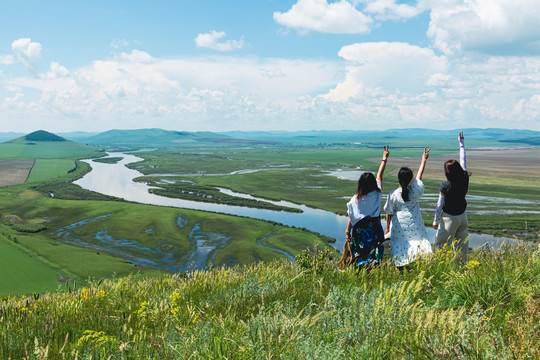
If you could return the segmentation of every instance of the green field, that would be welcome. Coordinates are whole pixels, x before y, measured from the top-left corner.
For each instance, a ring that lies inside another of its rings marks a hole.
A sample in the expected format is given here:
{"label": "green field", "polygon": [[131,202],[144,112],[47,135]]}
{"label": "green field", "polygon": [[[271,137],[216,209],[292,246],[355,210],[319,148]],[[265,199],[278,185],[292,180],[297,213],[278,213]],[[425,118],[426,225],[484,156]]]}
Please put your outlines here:
{"label": "green field", "polygon": [[68,159],[37,159],[28,179],[27,183],[37,182],[54,178],[67,174],[71,170],[75,168],[75,161]]}
{"label": "green field", "polygon": [[[20,247],[12,241],[0,236],[0,262],[2,270],[2,275],[0,278],[0,296],[11,295],[17,295],[23,293],[42,292],[55,290],[59,284],[59,274],[55,271],[41,262],[23,252]],[[13,239],[18,239],[14,235]]]}
{"label": "green field", "polygon": [[68,141],[60,142],[30,142],[22,141],[20,142],[12,142],[0,143],[0,151],[2,158],[30,158],[53,159],[75,159],[93,157],[104,154],[101,150],[97,148]]}

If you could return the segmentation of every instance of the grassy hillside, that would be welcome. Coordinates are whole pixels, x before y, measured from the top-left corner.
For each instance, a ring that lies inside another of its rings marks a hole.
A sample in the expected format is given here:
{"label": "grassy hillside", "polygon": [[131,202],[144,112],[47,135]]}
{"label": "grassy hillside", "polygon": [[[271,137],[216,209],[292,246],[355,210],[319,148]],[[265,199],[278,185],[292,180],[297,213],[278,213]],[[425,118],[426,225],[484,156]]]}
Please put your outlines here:
{"label": "grassy hillside", "polygon": [[11,142],[0,143],[0,156],[3,158],[29,158],[52,159],[78,159],[98,156],[104,154],[101,150],[94,147],[80,144],[68,141],[43,141],[39,142],[35,141],[27,141],[22,138],[10,141]]}
{"label": "grassy hillside", "polygon": [[335,261],[326,252],[304,253],[298,257],[297,264],[284,261],[190,273],[186,276],[168,275],[157,278],[139,279],[132,277],[94,282],[87,287],[49,293],[39,296],[5,298],[1,303],[0,358],[51,359],[75,358],[128,359],[369,359],[536,359],[540,357],[540,248],[474,252],[464,267],[456,270],[452,251],[442,251],[430,258],[416,264],[402,274],[389,261],[369,273],[336,272]]}
{"label": "grassy hillside", "polygon": [[[103,151],[97,148],[72,142],[53,134],[41,130],[0,144],[0,186],[6,186],[28,182],[36,182],[56,178],[60,176],[65,175],[76,167],[75,160],[85,158],[100,156],[104,155]],[[25,171],[14,172],[13,169],[24,169]],[[30,160],[32,165],[28,165]]]}

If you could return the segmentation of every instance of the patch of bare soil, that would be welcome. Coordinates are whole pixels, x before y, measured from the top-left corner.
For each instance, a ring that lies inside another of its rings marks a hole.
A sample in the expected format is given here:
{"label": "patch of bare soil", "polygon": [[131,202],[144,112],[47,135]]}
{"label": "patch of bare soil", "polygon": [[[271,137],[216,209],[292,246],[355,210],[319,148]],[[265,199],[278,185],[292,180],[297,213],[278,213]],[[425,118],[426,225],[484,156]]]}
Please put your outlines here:
{"label": "patch of bare soil", "polygon": [[29,175],[31,170],[34,165],[35,161],[34,159],[0,159],[0,187],[3,187],[13,185],[24,184]]}

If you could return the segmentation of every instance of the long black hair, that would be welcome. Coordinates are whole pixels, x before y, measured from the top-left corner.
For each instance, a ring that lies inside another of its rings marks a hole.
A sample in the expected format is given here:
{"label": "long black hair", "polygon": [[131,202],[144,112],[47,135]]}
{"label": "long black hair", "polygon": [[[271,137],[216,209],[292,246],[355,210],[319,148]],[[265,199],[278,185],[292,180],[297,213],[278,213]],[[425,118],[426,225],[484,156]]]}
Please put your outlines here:
{"label": "long black hair", "polygon": [[370,172],[364,172],[360,177],[358,181],[358,185],[356,193],[357,197],[359,198],[366,195],[372,191],[376,190],[380,192],[380,189],[378,188],[376,180],[374,175]]}
{"label": "long black hair", "polygon": [[413,177],[413,173],[411,169],[407,167],[401,167],[398,173],[398,177],[399,183],[402,189],[402,198],[404,202],[409,201],[409,189],[408,187]]}
{"label": "long black hair", "polygon": [[463,169],[461,165],[458,161],[454,160],[449,160],[444,164],[445,175],[447,179],[450,184],[450,188],[454,191],[461,192],[467,192],[468,186],[468,178],[470,175],[470,173]]}

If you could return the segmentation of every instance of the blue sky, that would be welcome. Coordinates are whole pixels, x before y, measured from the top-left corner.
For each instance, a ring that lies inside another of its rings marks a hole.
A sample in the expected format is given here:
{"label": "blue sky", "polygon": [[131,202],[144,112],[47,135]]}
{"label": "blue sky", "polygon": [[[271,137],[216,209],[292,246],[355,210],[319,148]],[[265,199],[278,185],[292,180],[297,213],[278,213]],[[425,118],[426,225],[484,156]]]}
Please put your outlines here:
{"label": "blue sky", "polygon": [[20,1],[4,3],[0,15],[0,123],[3,131],[27,132],[40,129],[56,132],[146,128],[152,127],[183,131],[373,129],[420,127],[438,129],[454,129],[464,127],[495,127],[540,130],[540,2],[533,0],[348,0],[132,1]]}

